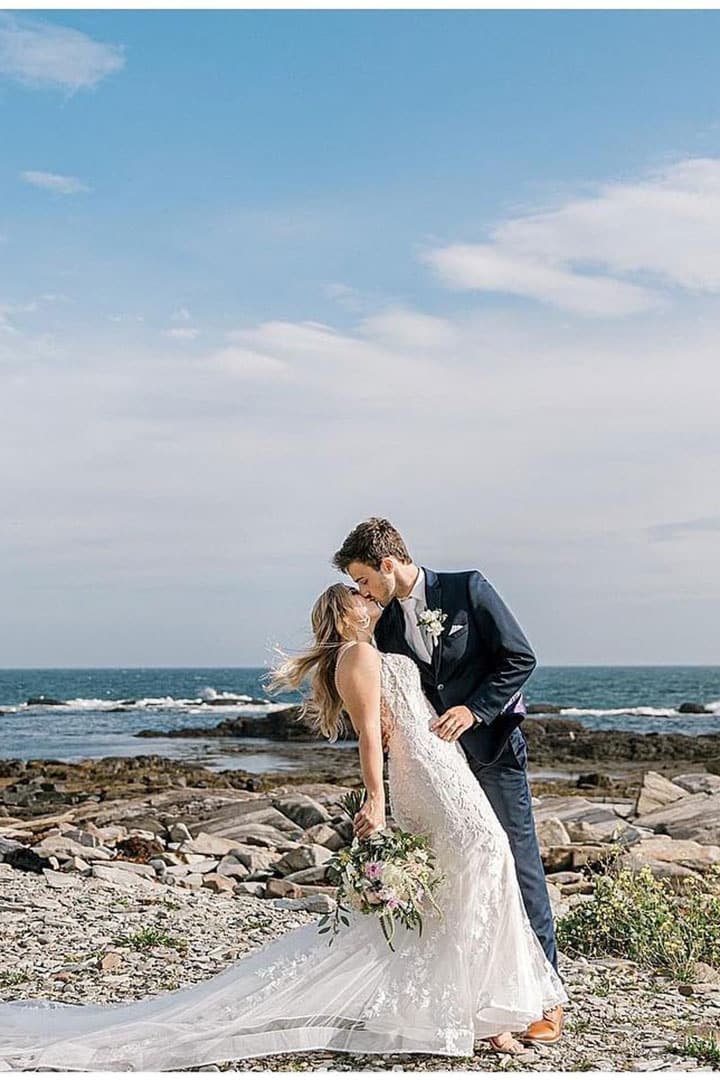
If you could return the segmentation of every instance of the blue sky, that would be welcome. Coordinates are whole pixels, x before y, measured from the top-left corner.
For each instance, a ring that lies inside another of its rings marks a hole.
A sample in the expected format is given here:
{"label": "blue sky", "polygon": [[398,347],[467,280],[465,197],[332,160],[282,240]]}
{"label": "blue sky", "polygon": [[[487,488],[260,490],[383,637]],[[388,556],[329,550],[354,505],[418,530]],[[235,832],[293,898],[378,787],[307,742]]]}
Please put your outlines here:
{"label": "blue sky", "polygon": [[720,89],[716,75],[719,16],[716,12],[404,12],[80,11],[0,14],[0,382],[4,402],[0,460],[7,516],[0,530],[0,586],[14,618],[0,630],[3,665],[263,663],[270,642],[298,643],[315,593],[333,576],[327,561],[346,531],[365,515],[382,512],[402,527],[418,560],[437,567],[480,566],[512,604],[545,662],[717,662],[717,369],[720,263]]}

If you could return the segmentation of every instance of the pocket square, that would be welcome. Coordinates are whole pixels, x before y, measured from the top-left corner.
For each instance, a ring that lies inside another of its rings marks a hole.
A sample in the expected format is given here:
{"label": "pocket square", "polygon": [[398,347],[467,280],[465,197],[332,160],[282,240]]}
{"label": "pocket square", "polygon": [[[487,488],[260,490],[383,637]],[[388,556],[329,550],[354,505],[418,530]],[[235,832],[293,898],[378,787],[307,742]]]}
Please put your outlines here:
{"label": "pocket square", "polygon": [[456,624],[451,626],[448,636],[451,636],[456,633],[466,628],[467,624]]}

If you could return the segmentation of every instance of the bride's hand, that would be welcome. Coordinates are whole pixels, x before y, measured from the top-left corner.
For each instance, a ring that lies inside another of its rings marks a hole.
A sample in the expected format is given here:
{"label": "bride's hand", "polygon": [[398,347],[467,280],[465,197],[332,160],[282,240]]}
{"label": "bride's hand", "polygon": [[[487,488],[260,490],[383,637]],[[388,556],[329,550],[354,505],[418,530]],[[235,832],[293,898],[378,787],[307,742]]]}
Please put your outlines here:
{"label": "bride's hand", "polygon": [[380,798],[367,798],[361,809],[356,815],[353,822],[355,835],[360,839],[365,839],[378,829],[384,828],[386,823],[385,814],[384,796]]}

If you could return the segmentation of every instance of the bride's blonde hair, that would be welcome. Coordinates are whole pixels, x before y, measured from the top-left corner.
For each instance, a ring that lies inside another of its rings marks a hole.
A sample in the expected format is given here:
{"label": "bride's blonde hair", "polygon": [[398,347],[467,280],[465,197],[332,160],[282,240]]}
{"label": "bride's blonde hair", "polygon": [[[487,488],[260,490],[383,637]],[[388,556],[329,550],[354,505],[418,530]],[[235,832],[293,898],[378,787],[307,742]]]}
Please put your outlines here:
{"label": "bride's blonde hair", "polygon": [[356,640],[358,631],[367,629],[370,621],[367,612],[361,612],[352,599],[358,594],[356,590],[342,583],[337,583],[328,587],[315,602],[311,614],[311,624],[315,642],[295,657],[283,656],[266,681],[270,690],[287,689],[299,689],[306,679],[310,678],[310,692],[302,707],[302,715],[313,729],[332,741],[336,741],[343,728],[343,703],[334,681],[339,650],[348,641]]}

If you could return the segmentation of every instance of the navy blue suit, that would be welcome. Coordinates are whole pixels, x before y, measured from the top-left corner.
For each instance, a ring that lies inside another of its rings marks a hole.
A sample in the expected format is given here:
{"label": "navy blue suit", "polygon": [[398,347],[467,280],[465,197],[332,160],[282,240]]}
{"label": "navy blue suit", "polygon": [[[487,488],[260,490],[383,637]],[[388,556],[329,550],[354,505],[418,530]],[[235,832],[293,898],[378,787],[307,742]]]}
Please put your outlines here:
{"label": "navy blue suit", "polygon": [[477,722],[459,737],[471,768],[509,837],[519,882],[528,916],[550,962],[558,969],[553,920],[532,814],[531,795],[527,777],[527,744],[520,726],[526,713],[521,688],[537,664],[534,653],[515,617],[491,585],[478,570],[440,574],[424,567],[427,608],[442,610],[447,616],[429,663],[419,657],[405,639],[405,617],[397,600],[388,605],[376,626],[375,639],[380,651],[411,656],[419,668],[423,690],[439,715],[457,704],[469,707]]}

